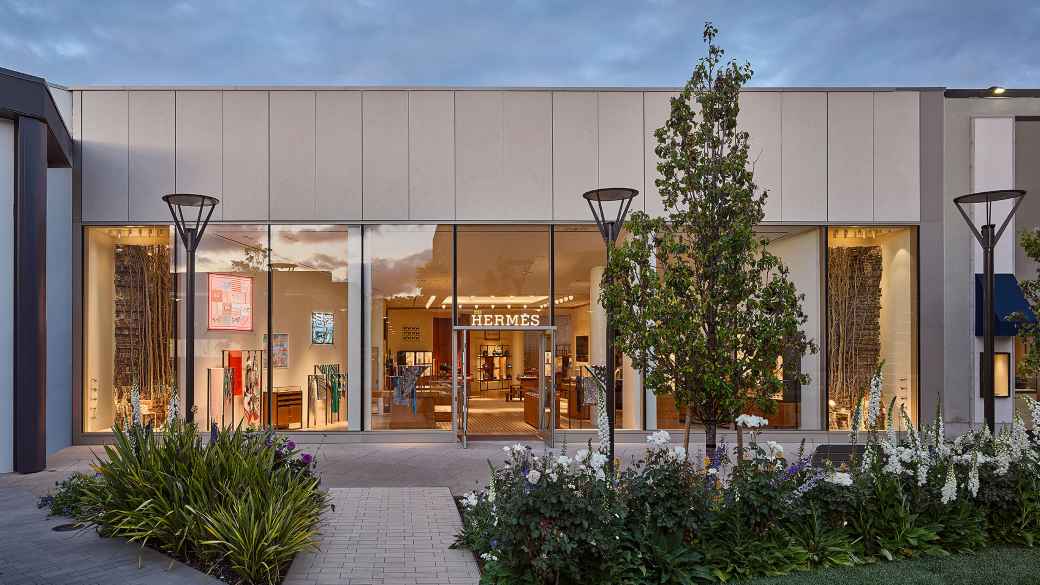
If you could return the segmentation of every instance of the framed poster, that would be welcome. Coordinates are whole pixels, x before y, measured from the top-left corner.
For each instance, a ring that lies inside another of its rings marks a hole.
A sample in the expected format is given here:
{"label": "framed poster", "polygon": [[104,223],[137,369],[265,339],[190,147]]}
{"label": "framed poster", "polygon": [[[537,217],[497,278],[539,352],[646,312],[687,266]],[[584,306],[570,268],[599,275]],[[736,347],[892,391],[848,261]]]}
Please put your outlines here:
{"label": "framed poster", "polygon": [[311,343],[321,345],[332,345],[334,342],[334,314],[330,312],[312,312],[311,323]]}
{"label": "framed poster", "polygon": [[208,283],[208,330],[253,331],[253,277],[226,274],[210,273]]}
{"label": "framed poster", "polygon": [[[289,367],[289,334],[285,333],[273,333],[271,341],[271,352],[272,360],[271,367],[284,369]],[[263,347],[267,348],[267,335],[263,335]]]}

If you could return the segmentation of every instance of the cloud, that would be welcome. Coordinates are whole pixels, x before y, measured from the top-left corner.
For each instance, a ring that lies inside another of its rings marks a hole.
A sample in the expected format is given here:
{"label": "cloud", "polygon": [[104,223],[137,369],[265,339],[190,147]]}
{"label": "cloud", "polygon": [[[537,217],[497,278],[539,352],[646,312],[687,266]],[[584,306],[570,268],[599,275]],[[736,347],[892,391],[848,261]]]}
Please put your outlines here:
{"label": "cloud", "polygon": [[555,2],[550,0],[480,1],[345,0],[338,2],[247,2],[238,0],[182,1],[169,4],[124,0],[88,2],[0,0],[0,65],[66,84],[344,84],[375,85],[679,85],[687,78],[695,59],[703,53],[700,32],[705,19],[713,19],[721,30],[720,43],[738,60],[750,60],[756,71],[755,85],[892,85],[978,87],[997,83],[1017,87],[1040,87],[1040,68],[1033,58],[1040,46],[1040,4],[1029,0],[987,2],[902,0],[867,0],[863,2],[718,0],[684,0]]}

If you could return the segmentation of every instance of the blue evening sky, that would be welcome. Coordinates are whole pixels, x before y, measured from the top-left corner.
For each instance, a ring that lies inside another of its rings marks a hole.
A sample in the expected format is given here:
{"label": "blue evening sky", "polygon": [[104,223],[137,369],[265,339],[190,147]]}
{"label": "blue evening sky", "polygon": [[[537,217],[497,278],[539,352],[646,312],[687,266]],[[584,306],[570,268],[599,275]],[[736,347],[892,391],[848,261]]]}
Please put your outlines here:
{"label": "blue evening sky", "polygon": [[719,41],[733,57],[750,60],[756,72],[753,86],[855,86],[1040,87],[1040,0],[909,0],[811,1],[595,0],[584,2],[557,0],[474,0],[208,1],[0,0],[0,66],[38,75],[60,84],[296,84],[512,86],[516,85],[669,86],[682,84],[703,48],[700,37],[704,19],[712,19],[721,29]]}

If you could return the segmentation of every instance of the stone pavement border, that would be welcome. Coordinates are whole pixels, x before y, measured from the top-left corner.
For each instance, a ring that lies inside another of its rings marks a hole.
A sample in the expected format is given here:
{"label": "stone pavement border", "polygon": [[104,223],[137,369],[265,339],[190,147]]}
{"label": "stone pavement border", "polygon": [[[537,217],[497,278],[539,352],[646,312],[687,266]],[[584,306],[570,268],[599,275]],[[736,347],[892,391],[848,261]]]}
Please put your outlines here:
{"label": "stone pavement border", "polygon": [[449,548],[461,526],[461,520],[449,489],[442,487],[374,488],[333,488],[329,491],[336,511],[329,510],[322,518],[319,551],[297,555],[283,585],[478,585],[479,568],[470,551]]}

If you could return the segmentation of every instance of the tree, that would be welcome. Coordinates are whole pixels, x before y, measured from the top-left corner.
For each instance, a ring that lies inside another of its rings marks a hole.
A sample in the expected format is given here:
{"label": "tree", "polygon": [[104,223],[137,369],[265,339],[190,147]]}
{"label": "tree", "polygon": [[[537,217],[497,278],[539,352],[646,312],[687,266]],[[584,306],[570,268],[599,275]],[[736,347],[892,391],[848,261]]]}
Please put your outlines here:
{"label": "tree", "polygon": [[703,423],[707,448],[715,449],[717,426],[733,422],[749,405],[772,411],[774,394],[783,387],[778,361],[785,349],[802,354],[816,349],[801,330],[806,320],[800,305],[802,299],[789,279],[787,269],[753,230],[763,219],[766,194],[757,189],[748,162],[748,134],[737,127],[740,88],[753,76],[750,64],[722,63],[724,51],[713,43],[718,31],[710,22],[705,24],[703,38],[708,47],[679,96],[671,100],[671,114],[665,126],[656,131],[659,179],[655,182],[665,205],[665,216],[657,218],[636,211],[627,224],[628,236],[612,253],[602,282],[601,302],[611,311],[617,330],[617,344],[646,375],[645,384],[657,395],[673,395],[677,408],[687,416],[683,443],[688,452],[691,423]]}
{"label": "tree", "polygon": [[[1036,315],[1040,315],[1040,278],[1020,281],[1021,289],[1033,315],[1027,315],[1021,312],[1016,312],[1010,316],[1009,320],[1016,322],[1019,328],[1018,338],[1023,342],[1025,353],[1022,359],[1016,359],[1017,367],[1017,373],[1025,377],[1035,376],[1040,370],[1040,326],[1035,319]],[[1034,262],[1040,262],[1040,228],[1034,228],[1020,232],[1019,242],[1026,256]]]}

